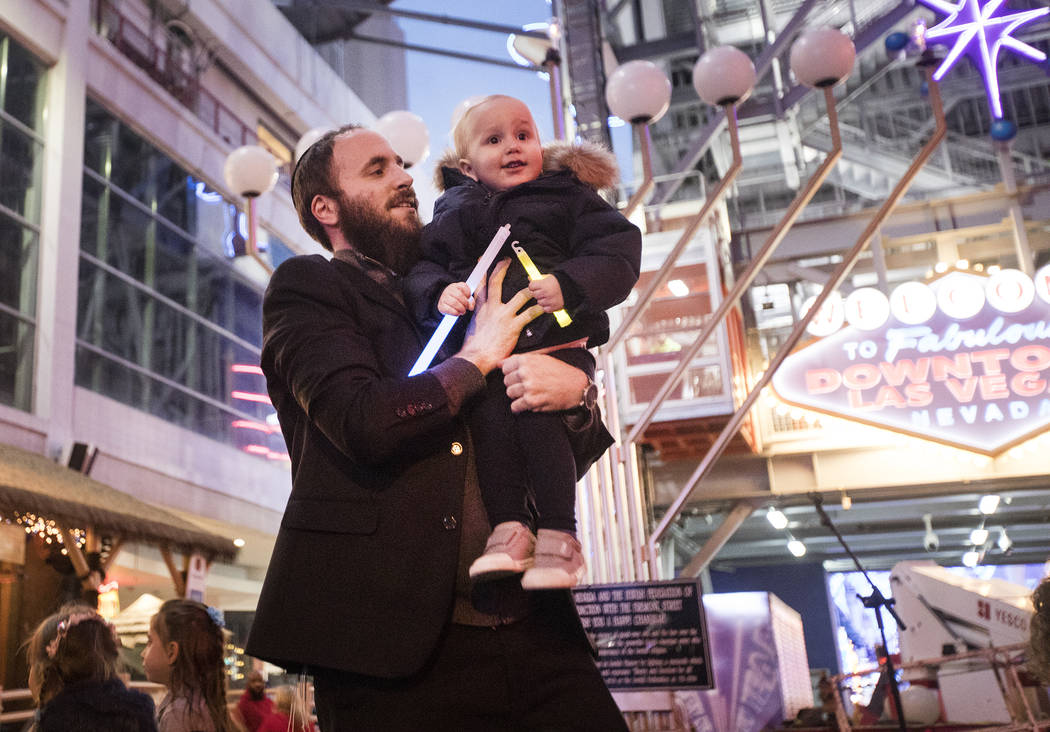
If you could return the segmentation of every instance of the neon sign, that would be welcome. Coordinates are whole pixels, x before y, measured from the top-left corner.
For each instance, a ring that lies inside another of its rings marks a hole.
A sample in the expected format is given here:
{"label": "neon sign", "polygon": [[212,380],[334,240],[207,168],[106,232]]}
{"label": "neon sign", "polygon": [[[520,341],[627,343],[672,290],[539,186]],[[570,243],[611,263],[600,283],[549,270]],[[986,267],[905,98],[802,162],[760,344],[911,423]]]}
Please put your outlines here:
{"label": "neon sign", "polygon": [[1035,62],[1046,61],[1046,54],[1030,45],[1012,37],[1011,33],[1021,26],[1050,13],[1049,7],[1011,13],[1001,12],[1005,0],[983,0],[960,0],[954,4],[945,0],[918,0],[924,5],[949,17],[925,32],[925,40],[953,47],[934,74],[933,79],[939,82],[955,64],[961,55],[967,55],[982,74],[991,111],[997,120],[1003,117],[997,70],[999,51],[1005,49]]}
{"label": "neon sign", "polygon": [[772,387],[781,400],[802,407],[990,455],[997,454],[1046,430],[1050,423],[1050,266],[1042,268],[1033,280],[1017,270],[1004,270],[990,277],[963,271],[951,272],[929,283],[904,283],[888,296],[872,288],[861,288],[846,298],[830,298],[814,319],[815,331],[825,336],[789,356],[774,376]]}

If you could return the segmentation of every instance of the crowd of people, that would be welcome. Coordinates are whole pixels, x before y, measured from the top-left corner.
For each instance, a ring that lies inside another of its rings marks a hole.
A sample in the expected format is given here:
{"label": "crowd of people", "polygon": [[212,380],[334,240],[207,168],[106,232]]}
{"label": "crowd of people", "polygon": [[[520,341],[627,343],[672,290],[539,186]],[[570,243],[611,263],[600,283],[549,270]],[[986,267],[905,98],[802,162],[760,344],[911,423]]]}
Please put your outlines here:
{"label": "crowd of people", "polygon": [[30,690],[38,708],[26,732],[185,732],[316,732],[299,694],[290,687],[279,687],[273,701],[266,694],[264,677],[257,671],[250,672],[244,694],[232,710],[227,703],[222,621],[215,610],[192,600],[178,599],[166,601],[151,619],[147,646],[141,655],[147,679],[166,688],[158,704],[147,694],[127,687],[121,677],[120,644],[115,627],[86,604],[68,604],[41,622],[26,644]]}

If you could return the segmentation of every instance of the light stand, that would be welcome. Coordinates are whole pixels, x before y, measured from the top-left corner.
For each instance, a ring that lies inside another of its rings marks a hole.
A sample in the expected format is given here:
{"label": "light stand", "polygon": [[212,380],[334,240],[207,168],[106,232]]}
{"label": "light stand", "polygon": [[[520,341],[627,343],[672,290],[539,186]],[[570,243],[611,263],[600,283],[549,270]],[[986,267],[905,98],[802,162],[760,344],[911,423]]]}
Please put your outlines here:
{"label": "light stand", "polygon": [[663,117],[669,107],[672,89],[670,81],[661,69],[650,61],[636,60],[620,65],[610,76],[606,86],[605,97],[610,111],[622,120],[630,123],[638,135],[638,147],[641,159],[643,179],[620,213],[629,218],[637,206],[647,199],[654,186],[651,158],[651,140],[649,126]]}
{"label": "light stand", "polygon": [[869,576],[858,558],[851,549],[841,534],[834,525],[823,507],[823,497],[814,492],[810,497],[823,525],[833,533],[847,554],[870,585],[872,592],[867,596],[857,595],[865,607],[875,611],[875,616],[885,654],[885,671],[887,675],[897,714],[899,730],[906,731],[906,724],[902,707],[899,686],[897,681],[890,651],[887,642],[881,609],[885,608],[891,615],[901,631],[906,630],[906,626],[894,609],[895,600],[884,596]]}
{"label": "light stand", "polygon": [[257,249],[256,230],[255,199],[260,195],[272,189],[278,180],[278,173],[275,157],[264,148],[258,145],[246,145],[236,149],[228,155],[224,163],[223,173],[226,184],[245,199],[245,210],[248,227],[247,252],[268,274],[272,273],[273,267],[261,254]]}

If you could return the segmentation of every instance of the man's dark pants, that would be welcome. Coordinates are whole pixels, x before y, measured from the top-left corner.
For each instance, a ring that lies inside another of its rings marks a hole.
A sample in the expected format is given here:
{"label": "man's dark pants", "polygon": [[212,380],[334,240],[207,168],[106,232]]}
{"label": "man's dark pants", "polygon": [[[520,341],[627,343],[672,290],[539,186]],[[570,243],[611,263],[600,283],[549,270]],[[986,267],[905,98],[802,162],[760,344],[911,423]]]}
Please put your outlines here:
{"label": "man's dark pants", "polygon": [[410,732],[446,730],[460,732],[616,732],[628,730],[625,721],[602,681],[589,650],[576,638],[536,613],[513,624],[493,628],[450,624],[430,662],[419,675],[406,679],[387,680],[336,671],[314,672],[314,684],[319,725],[323,732]]}

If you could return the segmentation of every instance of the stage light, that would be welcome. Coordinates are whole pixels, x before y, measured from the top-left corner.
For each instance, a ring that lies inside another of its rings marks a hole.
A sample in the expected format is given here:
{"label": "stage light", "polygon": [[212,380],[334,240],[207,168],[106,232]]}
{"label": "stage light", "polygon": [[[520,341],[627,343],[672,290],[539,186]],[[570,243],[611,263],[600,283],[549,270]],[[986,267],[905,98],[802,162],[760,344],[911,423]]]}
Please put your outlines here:
{"label": "stage light", "polygon": [[788,523],[787,516],[778,509],[774,507],[770,507],[767,513],[767,519],[772,526],[776,529],[781,530],[787,527]]}
{"label": "stage light", "polygon": [[806,554],[806,547],[803,542],[792,537],[787,543],[787,547],[791,554],[796,557],[799,558]]}
{"label": "stage light", "polygon": [[986,515],[994,514],[1000,502],[1000,495],[991,494],[989,495],[985,495],[980,498],[978,507],[981,514]]}
{"label": "stage light", "polygon": [[997,545],[1000,550],[1005,553],[1009,551],[1012,547],[1013,543],[1012,539],[1008,536],[1005,527],[1003,527],[997,541]]}
{"label": "stage light", "polygon": [[972,531],[970,535],[970,541],[976,546],[982,546],[987,541],[989,534],[988,530],[984,528],[977,528]]}
{"label": "stage light", "polygon": [[926,529],[923,541],[924,548],[929,552],[936,552],[939,548],[939,539],[932,527],[932,514],[924,514],[923,519]]}

